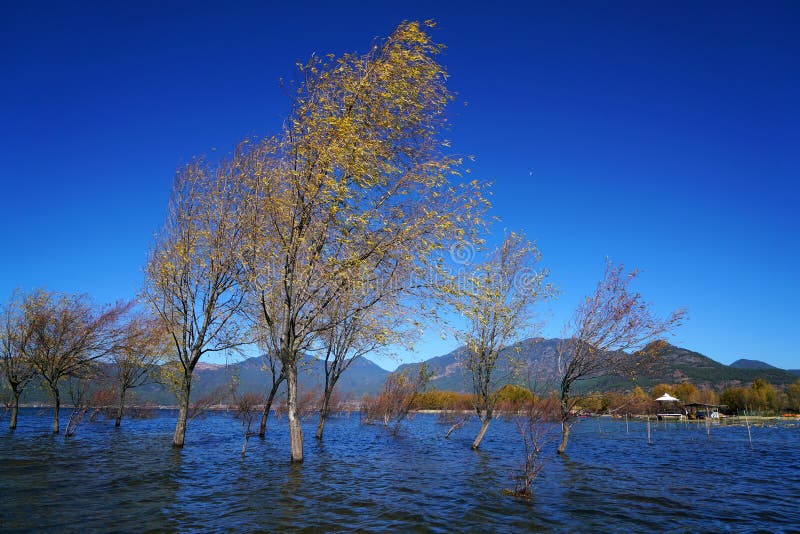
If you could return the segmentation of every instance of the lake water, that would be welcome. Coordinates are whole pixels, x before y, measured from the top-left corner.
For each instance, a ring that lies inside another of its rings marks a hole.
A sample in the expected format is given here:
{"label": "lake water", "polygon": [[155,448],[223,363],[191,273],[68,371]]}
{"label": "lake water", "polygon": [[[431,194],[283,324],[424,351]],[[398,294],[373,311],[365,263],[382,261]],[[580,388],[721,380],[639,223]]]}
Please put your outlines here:
{"label": "lake water", "polygon": [[417,415],[395,438],[378,426],[360,425],[357,414],[330,420],[322,445],[313,438],[315,420],[306,421],[305,463],[290,465],[286,419],[271,420],[266,440],[251,438],[246,458],[241,457],[241,425],[228,414],[218,413],[190,422],[185,449],[171,449],[174,413],[161,412],[153,419],[125,420],[118,430],[110,420],[84,421],[73,438],[49,435],[50,412],[24,409],[16,432],[7,432],[8,413],[0,422],[0,530],[109,531],[455,531],[796,531],[800,526],[800,426],[793,424],[752,428],[752,449],[744,426],[712,427],[708,437],[704,425],[662,424],[652,426],[652,445],[647,445],[646,424],[586,418],[575,425],[567,457],[557,457],[553,441],[544,455],[545,466],[534,486],[534,497],[528,500],[505,496],[502,489],[514,487],[510,475],[523,462],[521,442],[513,422],[494,421],[479,452],[468,448],[478,428],[475,422],[459,430],[447,441],[435,415]]}

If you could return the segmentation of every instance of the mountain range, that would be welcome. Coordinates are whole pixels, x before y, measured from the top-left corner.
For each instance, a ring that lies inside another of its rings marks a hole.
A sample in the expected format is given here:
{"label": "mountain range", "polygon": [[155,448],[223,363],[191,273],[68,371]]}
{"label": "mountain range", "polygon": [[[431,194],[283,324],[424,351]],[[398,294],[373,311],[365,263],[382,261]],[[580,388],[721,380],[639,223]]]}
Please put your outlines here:
{"label": "mountain range", "polygon": [[[789,384],[797,380],[799,373],[780,369],[756,360],[739,360],[731,365],[725,365],[697,352],[667,344],[660,356],[658,364],[646,375],[640,376],[633,380],[612,376],[582,381],[577,388],[587,391],[597,391],[629,389],[637,385],[647,388],[659,383],[677,383],[687,381],[699,387],[703,386],[720,389],[752,383],[758,377],[777,385]],[[531,338],[510,346],[502,351],[497,363],[497,376],[500,382],[512,381],[525,385],[547,386],[556,383],[556,349],[561,340],[557,339]],[[448,354],[430,359],[424,362],[433,374],[431,386],[437,389],[461,391],[468,391],[471,387],[470,379],[458,363],[466,350],[462,347]],[[420,363],[399,366],[398,371],[416,372]],[[526,369],[520,377],[519,368]]]}
{"label": "mountain range", "polygon": [[[724,365],[702,354],[683,348],[668,345],[661,355],[659,364],[649,375],[637,377],[635,381],[614,376],[582,381],[578,389],[588,391],[625,390],[639,385],[646,389],[658,383],[677,383],[687,381],[696,385],[720,389],[732,386],[746,385],[760,377],[778,386],[795,382],[800,374],[800,370],[787,371],[757,360],[740,359],[730,365]],[[508,347],[501,352],[494,375],[498,386],[511,382],[529,386],[548,387],[556,382],[556,349],[561,339],[530,338]],[[197,398],[226,387],[234,376],[239,380],[238,391],[265,392],[269,377],[261,357],[254,357],[226,365],[203,363],[197,365],[193,381],[193,397]],[[337,389],[341,397],[360,398],[363,394],[376,394],[390,373],[365,357],[354,362],[340,378]],[[431,358],[423,362],[432,374],[430,388],[463,392],[471,390],[471,381],[461,364],[466,349],[462,347],[447,354]],[[321,389],[324,382],[324,362],[309,357],[303,365],[299,374],[300,393]],[[160,385],[150,384],[136,389],[132,400],[139,403],[174,404],[174,396]],[[47,397],[41,389],[30,388],[23,397],[23,402],[47,402]],[[417,373],[421,363],[399,365],[397,372]]]}
{"label": "mountain range", "polygon": [[[740,359],[730,364],[730,367],[745,369],[751,369],[762,370],[766,369],[773,370],[779,370],[781,369],[766,363],[758,360],[744,359]],[[795,375],[800,376],[800,369],[788,369],[787,371]]]}

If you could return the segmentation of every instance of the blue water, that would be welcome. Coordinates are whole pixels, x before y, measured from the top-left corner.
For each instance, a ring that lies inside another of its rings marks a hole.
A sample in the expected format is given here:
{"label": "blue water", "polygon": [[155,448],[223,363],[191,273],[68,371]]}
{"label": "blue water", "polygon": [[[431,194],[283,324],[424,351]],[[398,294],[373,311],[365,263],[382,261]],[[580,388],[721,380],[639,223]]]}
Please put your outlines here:
{"label": "blue water", "polygon": [[[522,444],[513,421],[494,421],[479,452],[468,448],[478,428],[474,421],[446,440],[435,415],[417,415],[395,438],[381,427],[360,425],[358,415],[331,419],[321,445],[313,437],[316,420],[305,421],[305,463],[289,465],[286,420],[272,420],[265,440],[252,437],[246,457],[241,458],[241,426],[229,414],[217,413],[191,422],[183,450],[171,449],[174,412],[161,412],[153,419],[126,419],[118,430],[110,420],[85,421],[71,439],[49,434],[50,413],[26,408],[15,433],[0,429],[0,530],[95,531],[411,531],[737,531],[797,531],[800,527],[800,425],[788,424],[752,428],[752,449],[744,426],[713,426],[708,437],[704,426],[673,423],[654,425],[648,447],[645,425],[600,419],[587,419],[576,423],[566,458],[555,455],[557,432],[543,455],[544,469],[534,485],[534,497],[528,500],[505,496],[502,489],[514,487],[511,477],[522,462]],[[8,414],[2,415],[0,425],[7,426]]]}

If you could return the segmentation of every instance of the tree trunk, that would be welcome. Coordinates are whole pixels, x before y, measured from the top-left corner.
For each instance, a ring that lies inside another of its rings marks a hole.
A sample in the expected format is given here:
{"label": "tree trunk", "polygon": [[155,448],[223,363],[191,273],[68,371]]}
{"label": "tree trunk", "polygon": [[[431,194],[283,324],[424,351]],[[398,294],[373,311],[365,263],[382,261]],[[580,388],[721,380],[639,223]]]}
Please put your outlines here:
{"label": "tree trunk", "polygon": [[482,419],[482,425],[478,434],[473,443],[471,447],[474,450],[478,449],[481,442],[482,441],[492,419],[492,418],[489,414]]}
{"label": "tree trunk", "polygon": [[303,460],[303,434],[298,413],[298,399],[297,366],[296,362],[292,362],[286,365],[287,397],[287,413],[289,425],[291,448],[291,462],[300,464]]}
{"label": "tree trunk", "polygon": [[123,416],[124,410],[125,392],[125,388],[121,388],[121,391],[119,401],[119,405],[117,414],[115,422],[115,427],[121,427],[121,420]]}
{"label": "tree trunk", "polygon": [[20,392],[14,391],[14,399],[11,411],[11,418],[9,426],[9,430],[15,430],[17,426],[17,422],[19,407]]}
{"label": "tree trunk", "polygon": [[184,375],[182,383],[182,389],[179,398],[179,412],[173,439],[173,446],[177,448],[184,447],[186,427],[189,409],[189,402],[191,386],[191,375]]}
{"label": "tree trunk", "polygon": [[561,422],[562,430],[562,437],[557,452],[560,454],[564,454],[567,446],[569,435],[570,430],[570,426],[566,418],[562,418],[562,424]]}
{"label": "tree trunk", "polygon": [[268,418],[271,408],[273,398],[271,394],[265,401],[259,428],[259,437],[264,438],[266,433],[267,423]]}
{"label": "tree trunk", "polygon": [[275,397],[279,388],[280,384],[283,380],[283,379],[273,383],[271,390],[265,402],[263,411],[260,423],[259,434],[259,438],[264,438],[266,432],[267,422],[272,405]]}
{"label": "tree trunk", "polygon": [[468,418],[466,417],[462,417],[462,418],[456,421],[445,434],[445,439],[449,439],[449,437],[454,431],[463,426],[468,422]]}
{"label": "tree trunk", "polygon": [[60,399],[59,392],[57,386],[52,389],[52,393],[54,401],[53,423],[52,430],[54,434],[60,433],[59,422]]}
{"label": "tree trunk", "polygon": [[329,401],[331,393],[327,391],[323,394],[322,404],[319,414],[319,420],[317,429],[316,434],[316,439],[322,440],[324,429],[325,423],[328,415],[329,409]]}

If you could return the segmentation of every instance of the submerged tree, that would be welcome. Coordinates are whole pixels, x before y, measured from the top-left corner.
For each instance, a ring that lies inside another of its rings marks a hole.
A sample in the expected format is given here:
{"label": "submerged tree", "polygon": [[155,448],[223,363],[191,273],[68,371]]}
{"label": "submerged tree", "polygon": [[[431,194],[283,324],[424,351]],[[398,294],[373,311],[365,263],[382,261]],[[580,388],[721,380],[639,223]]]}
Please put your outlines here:
{"label": "submerged tree", "polygon": [[268,390],[263,400],[263,407],[260,421],[258,434],[260,438],[265,438],[268,418],[276,396],[281,385],[285,381],[286,377],[277,354],[274,351],[266,350],[262,356],[264,363],[262,367],[269,373],[269,381],[267,385]]}
{"label": "submerged tree", "polygon": [[118,407],[114,425],[119,427],[125,410],[126,393],[130,390],[158,380],[159,372],[158,366],[169,349],[168,342],[162,323],[156,318],[139,313],[134,315],[127,320],[122,329],[122,335],[118,349],[113,352],[110,358],[114,365]]}
{"label": "submerged tree", "polygon": [[31,364],[29,355],[32,326],[24,312],[23,299],[21,293],[15,292],[7,304],[0,312],[2,316],[0,326],[0,366],[2,366],[2,376],[8,384],[12,391],[11,416],[9,426],[10,431],[16,429],[19,409],[20,398],[27,385],[36,377],[36,370]]}
{"label": "submerged tree", "polygon": [[683,310],[675,311],[666,318],[660,318],[655,315],[639,293],[631,292],[629,287],[639,271],[624,272],[622,266],[615,266],[607,262],[604,277],[598,284],[594,294],[583,300],[567,327],[570,335],[558,344],[556,352],[561,410],[562,437],[558,449],[558,453],[564,453],[568,442],[570,427],[570,415],[579,397],[575,395],[572,388],[578,381],[615,374],[632,376],[645,370],[655,361],[666,343],[656,340],[679,325],[685,314]]}
{"label": "submerged tree", "polygon": [[172,371],[171,379],[178,397],[179,412],[173,439],[174,447],[184,446],[187,420],[189,413],[193,372],[200,359],[209,352],[224,351],[237,347],[245,341],[238,321],[246,286],[241,285],[243,270],[240,258],[243,221],[241,216],[242,196],[242,181],[234,155],[231,161],[224,161],[214,166],[196,161],[181,168],[176,174],[166,222],[150,254],[146,268],[145,299],[155,312],[170,341],[172,363],[165,368]]}
{"label": "submerged tree", "polygon": [[532,485],[544,466],[541,456],[545,447],[552,439],[553,434],[552,417],[547,402],[534,396],[532,400],[528,402],[522,414],[517,416],[515,423],[523,444],[524,460],[520,472],[513,477],[515,484],[514,490],[506,490],[505,493],[518,497],[529,498],[533,495]]}
{"label": "submerged tree", "polygon": [[119,321],[131,306],[126,302],[98,309],[92,305],[84,295],[70,295],[37,290],[24,299],[25,321],[31,325],[30,339],[26,350],[31,363],[49,391],[54,404],[53,433],[59,433],[60,382],[67,377],[84,378],[93,362],[113,352],[118,346],[120,336]]}
{"label": "submerged tree", "polygon": [[478,448],[493,418],[498,398],[498,385],[494,375],[500,352],[520,334],[532,327],[531,310],[533,304],[553,294],[552,288],[544,283],[548,271],[533,269],[541,257],[536,247],[519,234],[510,233],[499,247],[493,251],[485,262],[479,264],[463,280],[463,287],[456,289],[455,309],[467,320],[465,328],[457,332],[457,336],[465,345],[464,367],[470,372],[475,398],[475,410],[481,422],[481,427],[472,445],[473,450]]}
{"label": "submerged tree", "polygon": [[408,416],[412,409],[418,396],[424,391],[432,375],[423,362],[415,374],[405,370],[390,374],[386,379],[378,396],[373,399],[365,398],[362,402],[362,418],[367,422],[381,420],[387,429],[391,429],[393,436],[398,434],[402,423]]}
{"label": "submerged tree", "polygon": [[451,97],[445,86],[445,70],[435,61],[439,49],[417,23],[402,23],[391,36],[364,55],[348,54],[336,60],[313,58],[301,68],[302,82],[296,93],[292,112],[280,136],[257,144],[239,164],[250,185],[248,244],[245,248],[252,290],[262,299],[260,323],[279,359],[287,384],[287,402],[292,462],[303,460],[303,435],[298,415],[298,366],[304,353],[320,345],[320,336],[343,322],[363,314],[389,296],[381,290],[341,315],[326,312],[354,283],[375,283],[371,279],[359,280],[364,272],[382,279],[376,286],[390,289],[397,299],[411,294],[426,274],[438,272],[440,251],[451,241],[469,238],[487,204],[477,183],[455,188],[449,181],[460,161],[440,153],[444,142],[437,135],[444,125],[443,109]]}
{"label": "submerged tree", "polygon": [[285,306],[282,300],[282,293],[276,273],[280,268],[274,264],[278,259],[275,255],[275,246],[265,238],[267,209],[263,202],[264,188],[268,179],[263,176],[268,165],[267,160],[273,149],[271,142],[266,141],[250,153],[242,153],[240,166],[249,186],[246,207],[243,211],[245,230],[243,241],[243,264],[246,283],[249,289],[245,308],[251,320],[261,354],[262,368],[268,375],[258,433],[260,438],[265,438],[268,419],[280,387],[287,379],[281,356],[281,329],[285,321],[281,317]]}
{"label": "submerged tree", "polygon": [[[322,331],[319,336],[324,368],[324,384],[320,405],[316,438],[322,440],[325,424],[331,410],[331,403],[336,385],[343,373],[355,362],[363,356],[404,340],[407,344],[413,333],[404,327],[407,314],[395,299],[391,289],[380,285],[393,282],[391,277],[380,278],[373,273],[363,273],[362,277],[354,277],[349,281],[345,282],[339,298],[329,306],[326,312],[328,328]],[[383,298],[377,297],[376,292],[384,292]]]}
{"label": "submerged tree", "polygon": [[251,428],[257,413],[256,408],[262,399],[258,394],[250,392],[240,393],[233,392],[233,396],[234,404],[236,408],[236,412],[235,417],[240,420],[242,426],[243,440],[243,444],[241,454],[244,457],[246,453],[248,444],[249,438],[255,434]]}
{"label": "submerged tree", "polygon": [[64,433],[65,439],[71,437],[76,433],[77,429],[90,407],[91,401],[93,396],[90,393],[91,385],[98,375],[97,368],[93,365],[88,365],[79,371],[67,377],[66,382],[66,387],[71,407],[70,414],[68,418]]}

